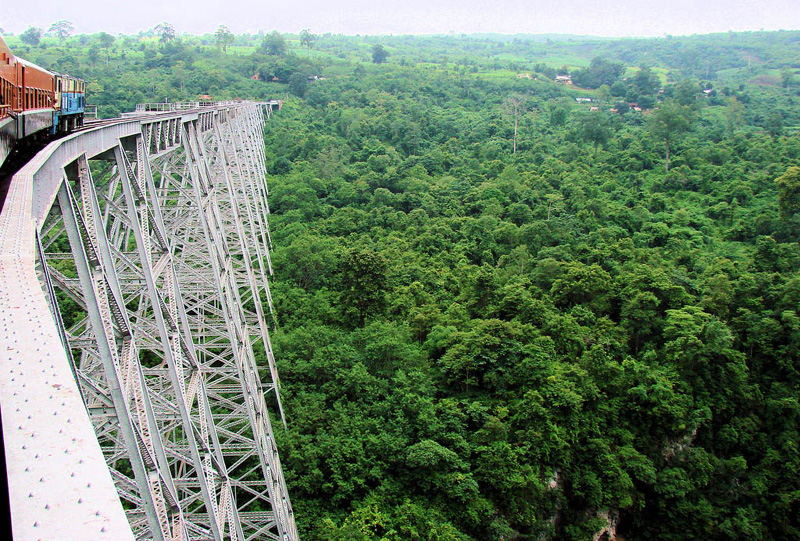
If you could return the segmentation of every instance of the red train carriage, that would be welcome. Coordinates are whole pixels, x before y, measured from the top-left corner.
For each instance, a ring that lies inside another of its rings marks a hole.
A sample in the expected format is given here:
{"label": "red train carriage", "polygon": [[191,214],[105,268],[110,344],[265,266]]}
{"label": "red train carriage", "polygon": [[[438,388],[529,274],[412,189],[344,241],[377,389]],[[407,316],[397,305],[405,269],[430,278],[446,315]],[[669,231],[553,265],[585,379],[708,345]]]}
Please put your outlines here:
{"label": "red train carriage", "polygon": [[55,79],[54,74],[30,62],[15,56],[1,37],[0,40],[0,88],[2,99],[0,106],[0,165],[5,160],[15,142],[37,133],[47,133],[53,125],[53,117],[55,94]]}

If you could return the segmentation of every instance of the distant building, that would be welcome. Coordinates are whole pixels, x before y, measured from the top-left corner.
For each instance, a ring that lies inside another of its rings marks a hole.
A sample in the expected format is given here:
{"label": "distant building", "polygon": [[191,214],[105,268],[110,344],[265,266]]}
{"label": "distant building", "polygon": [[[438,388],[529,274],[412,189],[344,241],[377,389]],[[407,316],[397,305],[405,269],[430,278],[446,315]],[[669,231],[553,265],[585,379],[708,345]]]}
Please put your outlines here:
{"label": "distant building", "polygon": [[518,73],[517,76],[518,79],[531,79],[531,77],[530,73]]}
{"label": "distant building", "polygon": [[592,99],[588,97],[576,97],[575,100],[580,103],[588,103],[592,102]]}
{"label": "distant building", "polygon": [[557,83],[571,85],[573,84],[572,80],[571,75],[557,75],[555,79]]}

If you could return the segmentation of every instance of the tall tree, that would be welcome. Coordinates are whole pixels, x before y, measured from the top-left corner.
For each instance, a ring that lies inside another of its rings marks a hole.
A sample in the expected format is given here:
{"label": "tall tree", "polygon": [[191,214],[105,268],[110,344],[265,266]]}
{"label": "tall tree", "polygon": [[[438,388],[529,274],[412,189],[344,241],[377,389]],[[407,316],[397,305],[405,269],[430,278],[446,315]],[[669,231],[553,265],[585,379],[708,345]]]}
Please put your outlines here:
{"label": "tall tree", "polygon": [[731,96],[728,100],[725,112],[726,123],[728,131],[733,132],[744,122],[745,116],[745,109],[742,103],[735,96]]}
{"label": "tall tree", "polygon": [[162,22],[154,28],[155,31],[160,37],[159,41],[163,44],[165,44],[175,39],[176,35],[174,28],[171,24],[166,22]]}
{"label": "tall tree", "polygon": [[20,40],[27,45],[36,46],[40,43],[42,34],[42,29],[34,27],[30,27],[20,34]]}
{"label": "tall tree", "polygon": [[694,106],[701,95],[701,88],[698,81],[691,79],[684,79],[672,87],[672,94],[675,100],[682,105],[687,106]]}
{"label": "tall tree", "polygon": [[341,280],[341,298],[343,305],[355,308],[358,325],[363,327],[367,316],[383,310],[387,285],[387,276],[388,262],[382,254],[373,250],[353,248],[342,253],[339,268],[339,276]]}
{"label": "tall tree", "polygon": [[577,85],[589,88],[598,88],[603,85],[612,85],[621,77],[625,70],[625,66],[621,63],[608,61],[600,57],[596,57],[591,60],[589,67],[575,71],[572,75],[572,79]]}
{"label": "tall tree", "polygon": [[519,118],[524,113],[526,104],[524,96],[516,94],[508,98],[505,103],[506,110],[514,117],[513,148],[513,154],[516,154],[517,150],[517,141]]}
{"label": "tall tree", "polygon": [[674,100],[670,99],[662,103],[660,107],[652,112],[648,118],[648,126],[652,134],[656,137],[664,141],[665,149],[665,170],[669,172],[669,164],[671,147],[670,144],[682,134],[690,129],[691,125],[691,110],[687,107]]}
{"label": "tall tree", "polygon": [[284,56],[286,49],[285,38],[276,30],[272,30],[263,40],[261,47],[267,54],[275,56]]}
{"label": "tall tree", "polygon": [[599,145],[606,143],[611,135],[611,128],[607,117],[603,114],[599,112],[592,112],[582,118],[580,129],[580,134],[583,140],[593,143],[594,149],[594,155],[596,157]]}
{"label": "tall tree", "polygon": [[116,39],[111,35],[105,32],[101,32],[98,36],[100,46],[105,49],[106,53],[106,66],[108,63],[109,49]]}
{"label": "tall tree", "polygon": [[374,44],[371,49],[372,57],[372,62],[378,64],[385,63],[389,55],[383,45],[379,44]]}
{"label": "tall tree", "polygon": [[657,75],[652,72],[649,66],[646,65],[642,65],[637,73],[633,77],[633,84],[638,94],[651,95],[656,93],[660,85],[660,81]]}
{"label": "tall tree", "polygon": [[773,110],[770,114],[766,121],[765,126],[770,134],[773,138],[777,137],[782,134],[783,128],[783,113],[779,110]]}
{"label": "tall tree", "polygon": [[307,47],[310,57],[310,51],[318,38],[315,34],[311,33],[309,29],[303,29],[300,33],[300,39],[301,45]]}
{"label": "tall tree", "polygon": [[72,34],[74,28],[71,22],[64,20],[60,20],[54,23],[49,27],[49,32],[54,32],[59,39],[59,42],[62,43],[68,37]]}
{"label": "tall tree", "polygon": [[795,83],[795,73],[794,69],[788,67],[784,67],[781,72],[781,76],[782,86],[786,88],[788,92],[791,86]]}
{"label": "tall tree", "polygon": [[781,219],[788,220],[800,211],[800,167],[792,166],[782,176],[778,177],[775,181],[778,191],[778,200],[779,212]]}
{"label": "tall tree", "polygon": [[233,33],[224,25],[220,25],[217,30],[215,34],[216,42],[218,47],[223,50],[224,53],[227,54],[227,49],[229,45],[233,43],[234,37]]}

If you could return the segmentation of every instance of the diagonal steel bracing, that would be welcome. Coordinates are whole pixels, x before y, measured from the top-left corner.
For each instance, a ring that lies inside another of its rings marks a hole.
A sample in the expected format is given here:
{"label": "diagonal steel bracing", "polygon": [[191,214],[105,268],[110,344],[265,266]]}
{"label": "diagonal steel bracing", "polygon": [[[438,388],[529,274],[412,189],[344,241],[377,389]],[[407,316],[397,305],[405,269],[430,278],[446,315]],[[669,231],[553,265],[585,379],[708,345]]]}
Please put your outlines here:
{"label": "diagonal steel bracing", "polygon": [[[82,401],[84,422],[92,428],[97,440],[87,444],[86,453],[101,453],[109,471],[102,476],[103,486],[116,488],[115,517],[124,509],[128,528],[135,538],[176,539],[297,539],[294,517],[273,435],[267,399],[274,404],[276,415],[285,423],[269,332],[273,316],[268,280],[271,271],[266,177],[262,130],[268,108],[253,103],[238,103],[170,113],[131,117],[56,142],[15,178],[10,194],[29,194],[22,204],[5,208],[0,225],[31,223],[33,234],[28,242],[4,247],[2,256],[30,262],[35,268],[38,293],[49,307],[46,330],[62,346],[59,358],[74,389],[73,399]],[[6,425],[6,402],[15,382],[2,381],[3,420]],[[41,522],[35,526],[57,532],[58,525]],[[48,537],[48,531],[38,529],[34,535]],[[63,510],[80,516],[80,508]]]}

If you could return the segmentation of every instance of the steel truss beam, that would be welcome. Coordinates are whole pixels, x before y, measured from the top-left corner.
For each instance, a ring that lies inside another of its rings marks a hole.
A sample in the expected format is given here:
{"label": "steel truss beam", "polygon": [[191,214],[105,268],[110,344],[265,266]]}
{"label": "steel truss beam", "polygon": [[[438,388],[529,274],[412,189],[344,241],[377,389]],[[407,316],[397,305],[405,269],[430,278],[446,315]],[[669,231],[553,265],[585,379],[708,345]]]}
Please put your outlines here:
{"label": "steel truss beam", "polygon": [[[36,286],[51,314],[46,330],[62,347],[59,356],[97,438],[88,447],[99,448],[109,469],[103,481],[117,489],[116,511],[121,501],[131,531],[136,538],[173,539],[297,539],[294,517],[274,439],[265,393],[284,424],[278,377],[269,336],[273,308],[267,279],[271,272],[266,176],[262,131],[268,109],[248,102],[130,118],[56,142],[14,178],[11,193],[33,191],[27,208],[6,208],[0,223],[32,223],[33,245],[4,247],[3,257],[15,249],[30,253],[38,277]],[[2,381],[4,423],[6,419],[6,384]],[[263,384],[258,366],[263,365],[268,382]]]}

